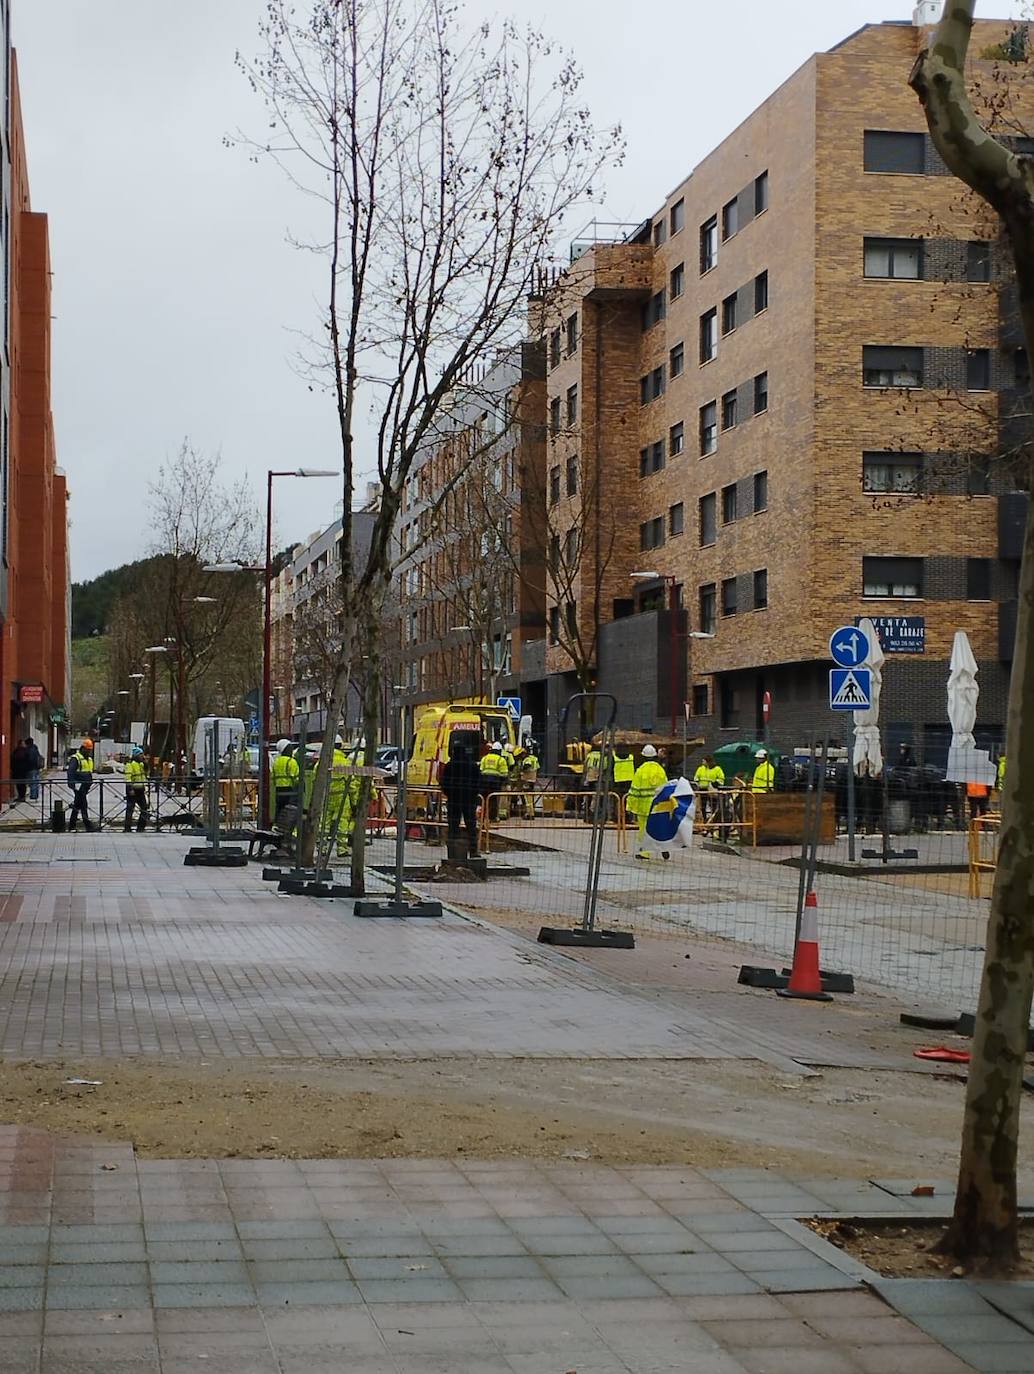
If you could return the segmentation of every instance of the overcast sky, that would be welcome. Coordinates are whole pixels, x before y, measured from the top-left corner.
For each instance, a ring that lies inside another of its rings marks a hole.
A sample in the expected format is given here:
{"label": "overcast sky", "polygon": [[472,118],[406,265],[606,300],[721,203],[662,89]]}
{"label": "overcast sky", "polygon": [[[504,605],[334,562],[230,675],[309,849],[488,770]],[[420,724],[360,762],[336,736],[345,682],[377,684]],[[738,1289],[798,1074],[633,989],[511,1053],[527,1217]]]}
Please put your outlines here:
{"label": "overcast sky", "polygon": [[[72,490],[72,576],[77,582],[147,552],[148,480],[186,435],[199,449],[221,452],[227,476],[249,475],[259,496],[268,467],[336,466],[331,401],[310,392],[292,369],[296,332],[311,327],[319,302],[316,264],[287,245],[286,234],[309,212],[272,165],[257,165],[222,140],[238,126],[261,134],[264,113],[234,65],[235,49],[255,52],[261,0],[13,0],[33,207],[49,213],[54,273],[53,396],[59,459]],[[604,218],[639,222],[700,159],[811,54],[841,40],[865,22],[911,17],[912,0],[659,0],[646,10],[627,0],[467,1],[472,16],[506,13],[534,22],[574,50],[586,76],[584,92],[598,124],[622,123],[628,143],[626,162],[609,176]],[[333,480],[283,481],[277,485],[276,542],[302,539],[332,518],[336,492]],[[1013,16],[1020,0],[1001,0],[980,7],[985,16]]]}

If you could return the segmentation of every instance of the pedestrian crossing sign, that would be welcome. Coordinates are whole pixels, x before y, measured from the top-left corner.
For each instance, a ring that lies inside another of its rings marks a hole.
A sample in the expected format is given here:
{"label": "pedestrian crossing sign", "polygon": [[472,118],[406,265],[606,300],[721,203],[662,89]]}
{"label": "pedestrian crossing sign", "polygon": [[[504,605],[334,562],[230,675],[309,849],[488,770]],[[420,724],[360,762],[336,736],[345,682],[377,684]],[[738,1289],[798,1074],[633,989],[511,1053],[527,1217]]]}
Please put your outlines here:
{"label": "pedestrian crossing sign", "polygon": [[871,708],[871,668],[832,668],[829,674],[829,707],[834,710],[866,710]]}

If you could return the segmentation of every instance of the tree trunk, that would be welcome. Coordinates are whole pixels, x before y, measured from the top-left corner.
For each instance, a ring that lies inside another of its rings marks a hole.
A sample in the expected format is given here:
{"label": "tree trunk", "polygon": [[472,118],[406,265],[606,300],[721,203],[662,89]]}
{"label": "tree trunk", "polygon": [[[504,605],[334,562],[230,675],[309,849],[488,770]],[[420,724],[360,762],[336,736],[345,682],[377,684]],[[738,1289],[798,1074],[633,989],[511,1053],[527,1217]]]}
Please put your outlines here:
{"label": "tree trunk", "polygon": [[336,671],[330,699],[326,704],[327,718],[323,734],[323,743],[314,778],[309,808],[302,816],[302,864],[310,867],[314,862],[318,829],[329,791],[334,738],[347,701],[356,636],[355,612],[346,611],[343,617],[341,655]]}
{"label": "tree trunk", "polygon": [[[365,745],[363,763],[367,766],[373,766],[376,755],[380,709],[382,663],[379,613],[372,611],[365,617],[363,639],[367,652],[366,670],[363,676],[364,691],[363,702],[363,728]],[[365,895],[365,857],[366,825],[372,791],[372,779],[364,776],[361,781],[359,798],[355,813],[352,846],[350,881],[353,894],[359,896]]]}

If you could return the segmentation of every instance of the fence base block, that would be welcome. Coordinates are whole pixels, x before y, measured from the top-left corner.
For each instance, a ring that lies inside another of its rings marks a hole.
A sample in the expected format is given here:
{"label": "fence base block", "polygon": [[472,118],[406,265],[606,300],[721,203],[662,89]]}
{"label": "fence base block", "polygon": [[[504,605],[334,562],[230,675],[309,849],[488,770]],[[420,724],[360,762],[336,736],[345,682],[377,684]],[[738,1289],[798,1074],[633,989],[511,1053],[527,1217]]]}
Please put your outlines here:
{"label": "fence base block", "polygon": [[247,867],[247,857],[243,850],[233,848],[216,850],[193,848],[184,857],[184,866],[219,867]]}
{"label": "fence base block", "polygon": [[[955,1028],[956,1034],[966,1037],[972,1037],[975,1029],[975,1015],[970,1013],[960,1013]],[[1034,1052],[1034,1029],[1028,1031],[1028,1052]]]}
{"label": "fence base block", "polygon": [[[836,971],[820,970],[821,987],[823,992],[845,994],[852,994],[856,991],[853,975]],[[788,968],[783,968],[782,973],[788,980],[792,971]]]}
{"label": "fence base block", "polygon": [[788,973],[780,974],[773,968],[746,965],[741,966],[737,980],[739,984],[766,990],[787,988],[789,978]]}
{"label": "fence base block", "polygon": [[262,873],[262,880],[267,882],[278,881],[284,878],[326,882],[331,881],[333,877],[332,871],[326,868],[317,873],[315,869],[304,869],[272,867],[264,867]]}
{"label": "fence base block", "polygon": [[596,929],[541,927],[537,939],[539,943],[561,946],[625,949],[635,949],[635,937],[631,932]]}
{"label": "fence base block", "polygon": [[902,1012],[899,1016],[899,1022],[903,1025],[918,1028],[940,1030],[957,1030],[958,1014],[947,1014],[916,1012]]}
{"label": "fence base block", "polygon": [[441,918],[443,914],[442,904],[437,901],[398,902],[393,900],[378,901],[361,900],[355,903],[354,916],[365,918]]}
{"label": "fence base block", "polygon": [[775,989],[778,996],[790,999],[829,1002],[833,1001],[831,994],[825,991],[815,992],[802,992],[794,991],[787,987]]}

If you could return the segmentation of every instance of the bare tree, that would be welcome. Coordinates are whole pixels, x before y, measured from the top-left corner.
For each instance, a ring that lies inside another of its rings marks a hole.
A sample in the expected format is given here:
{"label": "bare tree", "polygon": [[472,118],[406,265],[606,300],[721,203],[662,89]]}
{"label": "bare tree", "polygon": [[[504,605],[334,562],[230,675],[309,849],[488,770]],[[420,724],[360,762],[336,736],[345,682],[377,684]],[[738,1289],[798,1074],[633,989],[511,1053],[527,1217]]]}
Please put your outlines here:
{"label": "bare tree", "polygon": [[[1030,622],[1034,605],[1034,502],[1029,502],[1018,597],[1018,622],[1009,698],[1006,751],[1007,763],[999,860],[993,889],[983,973],[967,1088],[955,1214],[942,1247],[961,1261],[1008,1267],[1018,1259],[1016,1170],[1020,1102],[1034,981],[1034,938],[1032,866],[1034,851],[1034,794],[1028,784],[1034,764],[1034,631]],[[915,64],[909,81],[922,102],[933,141],[949,169],[996,211],[1012,255],[1028,358],[1034,348],[1034,158],[1016,153],[977,118],[967,86],[965,70],[976,0],[950,0]],[[1030,487],[1030,460],[1028,455],[1025,486]]]}
{"label": "bare tree", "polygon": [[[360,625],[376,637],[393,561],[394,533],[404,484],[417,456],[434,436],[439,414],[472,362],[514,339],[539,266],[569,211],[587,198],[601,166],[619,152],[616,133],[599,140],[578,100],[579,76],[572,63],[535,32],[520,33],[510,22],[466,31],[448,0],[269,0],[262,57],[242,67],[266,103],[273,132],[262,146],[325,211],[324,228],[312,248],[326,256],[327,288],[316,364],[335,401],[343,474],[344,537],[341,544],[342,632],[323,750],[305,828],[305,850],[310,861],[329,780],[330,747],[354,665]],[[355,559],[351,520],[357,470],[354,437],[357,404],[369,406],[381,499],[368,555]],[[363,886],[362,819],[360,806],[351,874],[356,892]],[[376,740],[367,734],[368,759]]]}

